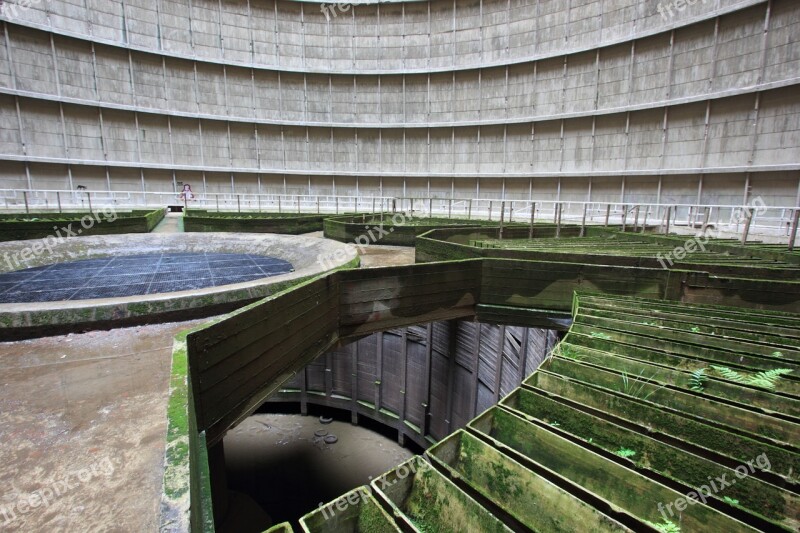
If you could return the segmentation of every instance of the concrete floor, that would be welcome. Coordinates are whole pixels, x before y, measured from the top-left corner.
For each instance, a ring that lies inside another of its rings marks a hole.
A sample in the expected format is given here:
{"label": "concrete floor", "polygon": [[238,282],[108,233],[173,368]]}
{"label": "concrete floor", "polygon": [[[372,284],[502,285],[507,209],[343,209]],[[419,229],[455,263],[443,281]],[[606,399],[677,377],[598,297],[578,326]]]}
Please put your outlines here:
{"label": "concrete floor", "polygon": [[[0,507],[0,528],[4,531],[151,531],[156,529],[162,480],[167,397],[173,335],[201,322],[184,322],[86,333],[0,344],[0,450],[3,460],[0,464]],[[34,494],[47,497],[47,504]]]}

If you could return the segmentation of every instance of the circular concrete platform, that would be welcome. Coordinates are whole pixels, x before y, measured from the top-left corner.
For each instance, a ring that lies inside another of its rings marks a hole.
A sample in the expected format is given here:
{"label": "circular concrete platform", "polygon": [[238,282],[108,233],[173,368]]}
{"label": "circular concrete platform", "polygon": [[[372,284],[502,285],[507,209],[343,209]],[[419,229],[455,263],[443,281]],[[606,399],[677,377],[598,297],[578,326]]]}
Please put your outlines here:
{"label": "circular concrete platform", "polygon": [[[125,325],[200,318],[228,312],[336,268],[358,265],[358,255],[355,247],[320,238],[264,234],[198,233],[154,234],[150,233],[83,237],[66,239],[49,249],[42,247],[42,240],[0,242],[0,283],[8,283],[0,288],[0,337],[16,338]],[[134,292],[103,278],[109,267],[121,276],[129,276],[127,286],[137,286]],[[202,278],[193,278],[184,272],[191,257]],[[84,274],[75,274],[69,282],[65,275],[69,270],[86,267]],[[211,258],[220,260],[220,268],[214,272],[207,268]],[[24,287],[19,283],[38,279],[41,283]]]}
{"label": "circular concrete platform", "polygon": [[174,292],[235,284],[292,272],[292,265],[286,260],[249,254],[205,253],[164,253],[102,258],[60,263],[0,274],[0,303],[45,302],[121,297]]}

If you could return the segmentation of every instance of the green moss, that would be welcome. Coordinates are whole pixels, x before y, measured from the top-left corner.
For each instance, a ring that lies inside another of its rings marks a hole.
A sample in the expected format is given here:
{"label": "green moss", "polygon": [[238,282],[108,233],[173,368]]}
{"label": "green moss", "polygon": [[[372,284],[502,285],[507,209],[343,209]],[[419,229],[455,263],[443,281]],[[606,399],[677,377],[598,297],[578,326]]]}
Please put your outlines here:
{"label": "green moss", "polygon": [[386,514],[383,512],[375,501],[371,499],[362,500],[358,517],[356,533],[396,533],[397,529],[389,520]]}

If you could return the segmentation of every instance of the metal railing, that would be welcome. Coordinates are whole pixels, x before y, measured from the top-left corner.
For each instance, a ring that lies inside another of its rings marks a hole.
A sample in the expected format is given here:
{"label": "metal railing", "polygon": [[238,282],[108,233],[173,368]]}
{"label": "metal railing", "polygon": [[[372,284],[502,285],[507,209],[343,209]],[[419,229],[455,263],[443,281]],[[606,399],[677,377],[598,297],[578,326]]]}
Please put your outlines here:
{"label": "metal railing", "polygon": [[514,223],[552,222],[559,226],[563,223],[587,225],[620,225],[626,230],[643,231],[647,226],[663,233],[713,230],[723,236],[740,238],[744,244],[753,236],[766,237],[786,243],[793,249],[797,233],[800,207],[769,206],[759,196],[746,205],[698,205],[694,204],[561,201],[554,199],[522,199],[362,196],[343,195],[202,193],[185,196],[171,192],[91,191],[0,189],[0,210],[11,213],[90,211],[98,209],[139,209],[173,206],[214,211],[328,214],[398,212],[420,213],[425,216],[496,221],[501,224]]}

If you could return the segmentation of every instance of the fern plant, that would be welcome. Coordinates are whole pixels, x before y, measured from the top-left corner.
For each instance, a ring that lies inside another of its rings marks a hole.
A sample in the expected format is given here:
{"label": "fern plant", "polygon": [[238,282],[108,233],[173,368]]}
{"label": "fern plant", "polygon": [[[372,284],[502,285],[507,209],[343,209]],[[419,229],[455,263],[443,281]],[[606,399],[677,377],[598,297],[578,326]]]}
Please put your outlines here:
{"label": "fern plant", "polygon": [[680,533],[680,527],[672,521],[666,520],[662,523],[655,523],[648,521],[644,521],[649,525],[658,531],[664,533]]}
{"label": "fern plant", "polygon": [[615,452],[615,454],[619,456],[625,458],[629,458],[635,456],[637,451],[622,447],[620,449]]}
{"label": "fern plant", "polygon": [[689,388],[696,392],[703,392],[705,385],[707,381],[708,377],[705,373],[706,369],[702,368],[692,372],[689,381]]}
{"label": "fern plant", "polygon": [[744,375],[727,367],[712,365],[712,368],[717,372],[725,379],[738,383],[767,389],[774,390],[781,377],[791,373],[793,369],[774,369],[766,371],[762,371],[752,375]]}
{"label": "fern plant", "polygon": [[724,496],[723,499],[725,502],[731,505],[739,505],[739,500],[726,496]]}

